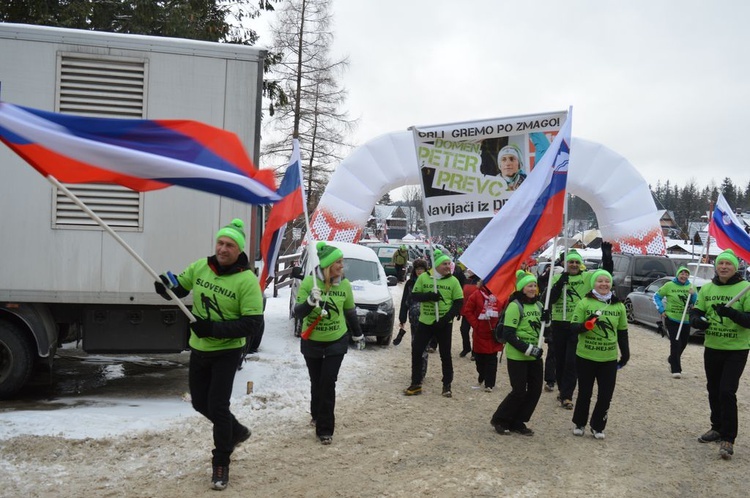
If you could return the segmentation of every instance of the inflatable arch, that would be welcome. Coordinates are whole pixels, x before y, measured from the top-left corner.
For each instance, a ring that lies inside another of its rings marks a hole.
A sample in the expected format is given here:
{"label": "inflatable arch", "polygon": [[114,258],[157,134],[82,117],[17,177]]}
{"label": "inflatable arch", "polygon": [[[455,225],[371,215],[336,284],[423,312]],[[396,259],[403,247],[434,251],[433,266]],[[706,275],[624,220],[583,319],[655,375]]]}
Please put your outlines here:
{"label": "inflatable arch", "polygon": [[[664,254],[666,249],[659,222],[660,218],[647,183],[626,159],[601,144],[573,137],[567,187],[568,192],[585,200],[596,214],[603,239],[612,242],[614,251],[635,253]],[[332,177],[311,220],[311,232],[315,240],[358,241],[375,204],[386,193],[401,186],[420,183],[419,172],[412,131],[403,131],[381,135],[356,149],[340,163]]]}

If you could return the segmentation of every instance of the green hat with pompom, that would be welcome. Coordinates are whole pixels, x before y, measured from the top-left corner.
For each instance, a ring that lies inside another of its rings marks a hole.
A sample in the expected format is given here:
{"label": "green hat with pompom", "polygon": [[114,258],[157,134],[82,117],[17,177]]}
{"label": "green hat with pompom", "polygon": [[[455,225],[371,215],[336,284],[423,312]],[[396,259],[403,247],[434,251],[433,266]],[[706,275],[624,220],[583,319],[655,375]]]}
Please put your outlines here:
{"label": "green hat with pompom", "polygon": [[683,271],[688,273],[689,276],[691,274],[690,270],[686,267],[684,266],[680,266],[677,270],[676,274],[674,275],[678,275]]}
{"label": "green hat with pompom", "polygon": [[577,261],[581,263],[583,262],[583,260],[581,256],[575,249],[571,249],[568,253],[566,257],[566,261]]}
{"label": "green hat with pompom", "polygon": [[343,258],[343,252],[339,248],[329,245],[322,241],[320,241],[316,244],[316,248],[319,261],[319,266],[322,268],[327,268],[339,259]]}
{"label": "green hat with pompom", "polygon": [[441,251],[439,249],[435,249],[434,252],[434,265],[432,265],[436,268],[440,265],[446,261],[450,261],[450,258]]}
{"label": "green hat with pompom", "polygon": [[229,225],[225,226],[218,231],[216,235],[216,241],[221,237],[227,237],[233,240],[239,247],[240,251],[244,251],[245,243],[244,222],[238,218],[234,218]]}
{"label": "green hat with pompom", "polygon": [[590,287],[593,289],[597,280],[600,276],[606,276],[611,284],[613,279],[613,278],[611,274],[606,270],[602,269],[597,269],[599,270],[594,271],[592,275],[591,276],[590,283]]}
{"label": "green hat with pompom", "polygon": [[537,283],[537,278],[531,273],[527,272],[523,270],[518,270],[516,273],[516,290],[520,291],[526,286],[530,283]]}
{"label": "green hat with pompom", "polygon": [[731,262],[736,270],[739,268],[739,261],[732,249],[726,249],[716,257],[716,264],[720,261],[725,260]]}

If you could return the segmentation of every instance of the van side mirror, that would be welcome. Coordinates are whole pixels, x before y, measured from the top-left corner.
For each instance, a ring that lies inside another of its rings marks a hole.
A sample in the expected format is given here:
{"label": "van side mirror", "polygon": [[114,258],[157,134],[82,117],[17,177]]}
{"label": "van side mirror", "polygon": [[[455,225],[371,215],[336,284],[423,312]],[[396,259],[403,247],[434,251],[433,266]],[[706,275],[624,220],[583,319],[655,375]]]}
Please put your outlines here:
{"label": "van side mirror", "polygon": [[296,266],[292,268],[291,273],[292,278],[299,279],[301,279],[300,280],[304,278],[303,269],[301,266]]}

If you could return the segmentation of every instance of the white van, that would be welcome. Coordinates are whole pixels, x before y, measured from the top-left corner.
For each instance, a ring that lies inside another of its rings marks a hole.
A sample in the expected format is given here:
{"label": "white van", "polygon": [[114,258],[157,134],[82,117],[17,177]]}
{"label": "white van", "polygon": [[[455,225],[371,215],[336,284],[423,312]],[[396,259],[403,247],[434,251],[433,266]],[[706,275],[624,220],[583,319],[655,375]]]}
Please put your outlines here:
{"label": "white van", "polygon": [[[336,241],[326,241],[326,244],[340,248],[344,256],[344,276],[351,282],[357,314],[362,331],[365,336],[375,336],[377,345],[388,345],[391,340],[395,317],[395,308],[392,296],[388,287],[397,285],[397,279],[393,276],[387,277],[376,253],[370,248],[362,245]],[[293,280],[290,297],[290,316],[292,316],[298,290],[302,278],[310,273],[307,245],[303,251],[300,266],[292,272]],[[301,320],[295,317],[295,335],[299,336],[301,332]],[[314,242],[311,247],[316,247]]]}

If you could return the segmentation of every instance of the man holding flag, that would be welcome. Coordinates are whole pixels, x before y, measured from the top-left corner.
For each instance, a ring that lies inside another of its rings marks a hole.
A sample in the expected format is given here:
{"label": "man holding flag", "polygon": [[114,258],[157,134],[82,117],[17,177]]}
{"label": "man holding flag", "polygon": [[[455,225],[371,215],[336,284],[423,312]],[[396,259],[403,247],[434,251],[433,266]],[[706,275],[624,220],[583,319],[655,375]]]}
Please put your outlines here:
{"label": "man holding flag", "polygon": [[720,442],[719,455],[724,460],[732,459],[733,447],[738,430],[738,414],[736,394],[742,374],[746,365],[750,348],[750,283],[744,281],[738,271],[739,265],[738,254],[745,258],[750,258],[750,238],[744,230],[724,198],[720,195],[709,226],[709,234],[716,239],[718,245],[725,250],[715,259],[716,274],[712,281],[701,288],[696,305],[690,312],[690,322],[693,327],[705,331],[704,347],[704,361],[710,410],[711,428],[697,439],[702,443]]}

